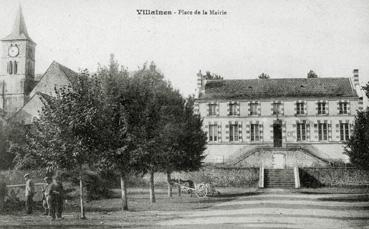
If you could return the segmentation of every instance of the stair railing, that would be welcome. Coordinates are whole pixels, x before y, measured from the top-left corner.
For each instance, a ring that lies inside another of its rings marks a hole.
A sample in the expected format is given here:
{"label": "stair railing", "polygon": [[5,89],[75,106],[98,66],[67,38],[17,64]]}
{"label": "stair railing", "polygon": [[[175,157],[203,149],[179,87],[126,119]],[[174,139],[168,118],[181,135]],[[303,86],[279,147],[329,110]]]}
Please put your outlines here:
{"label": "stair railing", "polygon": [[296,190],[298,187],[299,189],[301,185],[300,184],[299,169],[296,165],[294,168],[294,176],[295,186]]}

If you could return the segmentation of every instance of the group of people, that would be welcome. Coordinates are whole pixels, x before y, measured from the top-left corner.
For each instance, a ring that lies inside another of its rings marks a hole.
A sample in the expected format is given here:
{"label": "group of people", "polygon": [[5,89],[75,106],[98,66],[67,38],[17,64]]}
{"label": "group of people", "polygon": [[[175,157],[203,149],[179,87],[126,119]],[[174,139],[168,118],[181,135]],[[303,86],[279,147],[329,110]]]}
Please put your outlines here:
{"label": "group of people", "polygon": [[[60,176],[53,177],[55,178],[49,177],[45,177],[44,180],[46,183],[42,189],[42,204],[45,211],[44,215],[50,216],[52,220],[58,219],[62,219],[63,204],[64,198],[63,194],[64,191]],[[29,173],[24,175],[26,182],[25,192],[26,202],[26,213],[31,215],[33,204],[33,197],[35,193],[34,183],[31,178]]]}

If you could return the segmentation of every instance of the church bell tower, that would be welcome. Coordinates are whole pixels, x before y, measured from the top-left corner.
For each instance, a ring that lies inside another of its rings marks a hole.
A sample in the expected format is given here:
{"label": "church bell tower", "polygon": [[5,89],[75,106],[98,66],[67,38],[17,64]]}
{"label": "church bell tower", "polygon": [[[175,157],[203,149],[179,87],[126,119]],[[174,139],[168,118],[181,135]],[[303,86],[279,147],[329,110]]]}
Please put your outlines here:
{"label": "church bell tower", "polygon": [[35,50],[36,44],[30,37],[27,30],[21,7],[19,7],[11,33],[1,40],[0,77],[0,109],[4,112],[10,114],[15,112],[25,104],[28,95],[32,89],[34,81],[35,69]]}

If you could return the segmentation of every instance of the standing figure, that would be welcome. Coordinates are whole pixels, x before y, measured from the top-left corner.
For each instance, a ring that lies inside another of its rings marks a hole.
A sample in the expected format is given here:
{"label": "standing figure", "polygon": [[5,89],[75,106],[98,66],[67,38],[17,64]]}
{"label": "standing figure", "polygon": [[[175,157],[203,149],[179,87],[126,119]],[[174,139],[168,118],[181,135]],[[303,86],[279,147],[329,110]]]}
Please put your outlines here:
{"label": "standing figure", "polygon": [[32,212],[33,203],[34,189],[34,185],[29,173],[28,173],[24,175],[24,177],[26,181],[25,193],[26,201],[26,212],[27,214],[31,214]]}
{"label": "standing figure", "polygon": [[47,183],[43,186],[42,195],[42,204],[45,211],[44,215],[50,215],[50,210],[52,207],[52,199],[51,192],[52,182],[52,178],[50,177],[45,177],[44,180]]}
{"label": "standing figure", "polygon": [[55,214],[58,219],[62,219],[63,204],[64,196],[63,197],[64,193],[63,186],[60,177],[55,177],[53,183],[51,187],[52,205],[52,206],[50,210],[50,214],[53,220],[54,218],[55,220]]}

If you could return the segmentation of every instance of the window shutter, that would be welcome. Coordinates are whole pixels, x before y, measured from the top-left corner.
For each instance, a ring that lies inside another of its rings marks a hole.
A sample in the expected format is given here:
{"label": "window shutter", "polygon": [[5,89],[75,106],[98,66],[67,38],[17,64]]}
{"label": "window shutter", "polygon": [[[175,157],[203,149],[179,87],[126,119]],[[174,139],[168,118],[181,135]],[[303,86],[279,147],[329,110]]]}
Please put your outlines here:
{"label": "window shutter", "polygon": [[327,101],[329,100],[325,101],[325,114],[328,115],[329,115],[329,101]]}
{"label": "window shutter", "polygon": [[218,101],[216,104],[216,115],[219,116],[219,107],[220,105]]}
{"label": "window shutter", "polygon": [[274,114],[274,110],[275,102],[274,100],[271,104],[271,111],[270,115],[273,115]]}
{"label": "window shutter", "polygon": [[218,142],[222,142],[222,130],[221,132],[222,128],[222,125],[220,124],[222,123],[218,124]]}
{"label": "window shutter", "polygon": [[280,108],[281,110],[280,111],[281,115],[284,115],[284,104],[282,101],[280,104]]}
{"label": "window shutter", "polygon": [[229,117],[230,114],[230,110],[231,102],[228,102],[227,105],[227,114]]}
{"label": "window shutter", "polygon": [[274,126],[272,123],[270,126],[270,139],[273,140],[274,140]]}
{"label": "window shutter", "polygon": [[307,101],[303,101],[304,107],[304,115],[307,115]]}
{"label": "window shutter", "polygon": [[340,103],[343,101],[339,100],[337,103],[337,113],[340,114]]}
{"label": "window shutter", "polygon": [[297,107],[298,101],[296,101],[294,107],[294,114],[297,115]]}
{"label": "window shutter", "polygon": [[320,114],[318,112],[319,108],[318,110],[319,102],[318,100],[316,103],[315,101],[315,105],[316,115]]}
{"label": "window shutter", "polygon": [[310,141],[310,125],[307,121],[306,126],[306,140],[309,141]]}
{"label": "window shutter", "polygon": [[210,116],[210,103],[208,103],[207,106],[207,111],[206,109],[207,115],[208,116]]}
{"label": "window shutter", "polygon": [[354,131],[354,124],[352,123],[346,122],[349,123],[349,136],[350,138],[353,133]]}
{"label": "window shutter", "polygon": [[351,112],[350,105],[350,101],[347,101],[347,114],[349,114],[350,116]]}
{"label": "window shutter", "polygon": [[261,121],[259,124],[260,141],[263,141],[263,125]]}
{"label": "window shutter", "polygon": [[248,109],[248,115],[252,114],[251,113],[251,102],[248,102],[248,107],[247,105]]}
{"label": "window shutter", "polygon": [[209,140],[209,125],[205,125],[204,127],[204,131],[206,135],[207,141]]}
{"label": "window shutter", "polygon": [[226,124],[225,127],[225,135],[226,133],[225,138],[228,142],[229,140],[229,128],[230,128],[229,124]]}
{"label": "window shutter", "polygon": [[239,132],[239,142],[242,142],[243,138],[242,133],[242,122],[240,122],[238,126],[239,130],[238,128]]}
{"label": "window shutter", "polygon": [[246,139],[250,140],[250,124],[246,124]]}
{"label": "window shutter", "polygon": [[237,116],[240,116],[240,102],[237,102],[236,105],[236,112]]}
{"label": "window shutter", "polygon": [[314,138],[317,142],[318,140],[318,123],[316,123],[318,122],[314,123]]}
{"label": "window shutter", "polygon": [[257,102],[257,110],[258,116],[261,116],[261,103]]}
{"label": "window shutter", "polygon": [[332,141],[332,122],[331,119],[328,123],[328,141]]}

